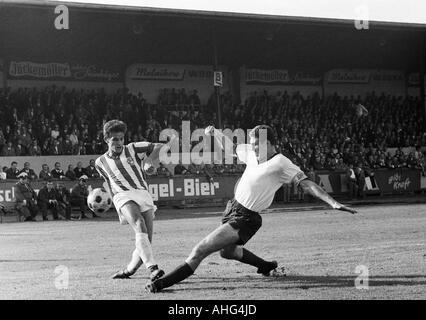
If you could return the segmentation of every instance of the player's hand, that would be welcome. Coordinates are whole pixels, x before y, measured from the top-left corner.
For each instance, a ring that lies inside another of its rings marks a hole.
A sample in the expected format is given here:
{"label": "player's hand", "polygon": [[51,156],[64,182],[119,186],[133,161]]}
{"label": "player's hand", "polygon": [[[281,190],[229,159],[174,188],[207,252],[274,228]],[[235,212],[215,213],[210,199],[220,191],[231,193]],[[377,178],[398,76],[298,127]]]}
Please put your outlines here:
{"label": "player's hand", "polygon": [[352,214],[358,213],[357,212],[357,211],[353,209],[343,205],[339,205],[341,206],[335,209],[337,210],[349,212]]}
{"label": "player's hand", "polygon": [[150,163],[145,163],[144,166],[144,171],[149,175],[153,175],[155,172],[155,167]]}
{"label": "player's hand", "polygon": [[171,137],[170,138],[169,142],[170,142],[176,139],[179,139],[179,136],[173,133]]}
{"label": "player's hand", "polygon": [[213,135],[215,129],[213,125],[212,127],[211,125],[207,127],[206,127],[204,132],[206,136],[210,136]]}

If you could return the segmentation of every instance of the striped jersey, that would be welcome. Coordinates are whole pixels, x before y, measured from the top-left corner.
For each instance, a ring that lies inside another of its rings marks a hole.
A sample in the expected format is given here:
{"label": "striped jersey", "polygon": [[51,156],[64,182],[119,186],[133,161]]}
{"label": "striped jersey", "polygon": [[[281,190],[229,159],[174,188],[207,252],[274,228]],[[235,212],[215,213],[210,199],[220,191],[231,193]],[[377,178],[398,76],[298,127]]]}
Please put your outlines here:
{"label": "striped jersey", "polygon": [[108,155],[108,152],[97,158],[95,162],[95,166],[100,175],[103,177],[108,184],[113,196],[119,192],[133,190],[148,190],[148,187],[145,174],[142,168],[142,162],[152,151],[154,147],[154,144],[147,142],[138,142],[125,145],[119,157],[112,157]]}

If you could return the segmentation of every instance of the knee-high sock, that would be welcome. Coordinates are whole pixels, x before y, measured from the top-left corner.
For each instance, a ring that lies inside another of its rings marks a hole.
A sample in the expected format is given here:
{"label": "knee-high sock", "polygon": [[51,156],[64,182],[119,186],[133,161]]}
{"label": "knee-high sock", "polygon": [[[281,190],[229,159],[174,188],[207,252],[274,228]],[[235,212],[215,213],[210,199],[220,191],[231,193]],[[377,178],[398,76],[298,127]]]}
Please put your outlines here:
{"label": "knee-high sock", "polygon": [[136,247],[139,252],[140,256],[146,267],[148,269],[156,264],[155,259],[154,261],[153,253],[150,241],[149,242],[148,234],[144,233],[136,233],[136,239],[135,241]]}
{"label": "knee-high sock", "polygon": [[187,278],[193,274],[194,272],[190,266],[185,262],[172,271],[161,278],[156,280],[155,283],[160,289],[169,287]]}
{"label": "knee-high sock", "polygon": [[133,274],[134,273],[136,272],[143,263],[143,262],[140,256],[139,250],[136,247],[132,254],[132,258],[128,265],[127,266],[127,271]]}
{"label": "knee-high sock", "polygon": [[259,257],[254,254],[248,250],[244,248],[243,247],[243,251],[242,258],[238,260],[243,263],[251,265],[256,267],[262,269],[269,267],[270,263],[271,262],[266,261]]}

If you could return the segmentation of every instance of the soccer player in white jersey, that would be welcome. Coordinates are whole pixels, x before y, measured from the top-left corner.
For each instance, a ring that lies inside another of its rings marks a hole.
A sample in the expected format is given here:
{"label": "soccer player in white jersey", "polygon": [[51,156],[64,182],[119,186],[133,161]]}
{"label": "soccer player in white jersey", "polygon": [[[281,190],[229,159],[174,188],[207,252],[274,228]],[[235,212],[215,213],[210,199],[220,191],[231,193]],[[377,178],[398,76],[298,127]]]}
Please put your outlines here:
{"label": "soccer player in white jersey", "polygon": [[[220,254],[223,258],[236,260],[256,267],[258,273],[268,276],[278,265],[276,261],[265,261],[242,246],[261,228],[262,219],[259,213],[271,205],[276,191],[284,184],[292,183],[300,186],[306,191],[329,204],[334,209],[356,213],[356,211],[337,202],[315,183],[309,180],[302,170],[283,155],[277,152],[274,145],[274,136],[271,127],[265,125],[261,125],[254,128],[249,134],[252,151],[244,152],[243,145],[237,146],[236,152],[241,161],[245,161],[247,166],[235,189],[235,198],[229,201],[222,217],[222,225],[208,235],[196,245],[184,263],[171,272],[156,280],[148,283],[145,288],[149,292],[155,293],[173,285],[191,276],[199,265],[208,255],[220,250]],[[206,129],[206,133],[214,136],[222,146],[222,139],[229,139],[211,126]]]}
{"label": "soccer player in white jersey", "polygon": [[144,170],[142,169],[143,161],[148,157],[155,157],[162,145],[146,142],[137,142],[124,145],[124,137],[127,130],[127,126],[124,122],[117,120],[112,120],[105,123],[103,129],[104,139],[108,146],[108,151],[103,155],[96,159],[95,166],[97,170],[107,183],[121,224],[129,224],[135,232],[135,246],[130,263],[124,269],[117,272],[112,278],[117,279],[130,278],[143,263],[151,273],[150,279],[154,280],[164,275],[164,271],[159,269],[154,257],[151,245],[153,232],[153,221],[157,207],[153,202],[152,197],[148,191],[148,187]]}

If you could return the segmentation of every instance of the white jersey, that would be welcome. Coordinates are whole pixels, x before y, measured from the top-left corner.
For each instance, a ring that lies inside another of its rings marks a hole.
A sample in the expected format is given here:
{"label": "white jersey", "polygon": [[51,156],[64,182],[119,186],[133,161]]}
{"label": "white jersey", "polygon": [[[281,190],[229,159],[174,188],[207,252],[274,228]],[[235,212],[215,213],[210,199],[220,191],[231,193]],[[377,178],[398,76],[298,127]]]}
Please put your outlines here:
{"label": "white jersey", "polygon": [[136,142],[123,146],[123,150],[119,157],[115,158],[109,157],[108,152],[96,159],[95,164],[96,169],[107,182],[111,191],[113,196],[120,192],[134,190],[144,190],[148,191],[148,187],[144,171],[142,169],[142,162],[149,153],[151,153],[154,147],[154,144],[147,142]]}
{"label": "white jersey", "polygon": [[[301,180],[308,178],[303,171],[282,154],[277,154],[270,159],[260,164],[250,161],[247,166],[235,190],[235,199],[246,208],[253,211],[258,212],[268,208],[272,203],[276,191],[284,184],[288,184],[293,183],[297,186]],[[254,155],[250,156],[241,157],[241,153],[237,153],[241,161],[252,159]]]}

